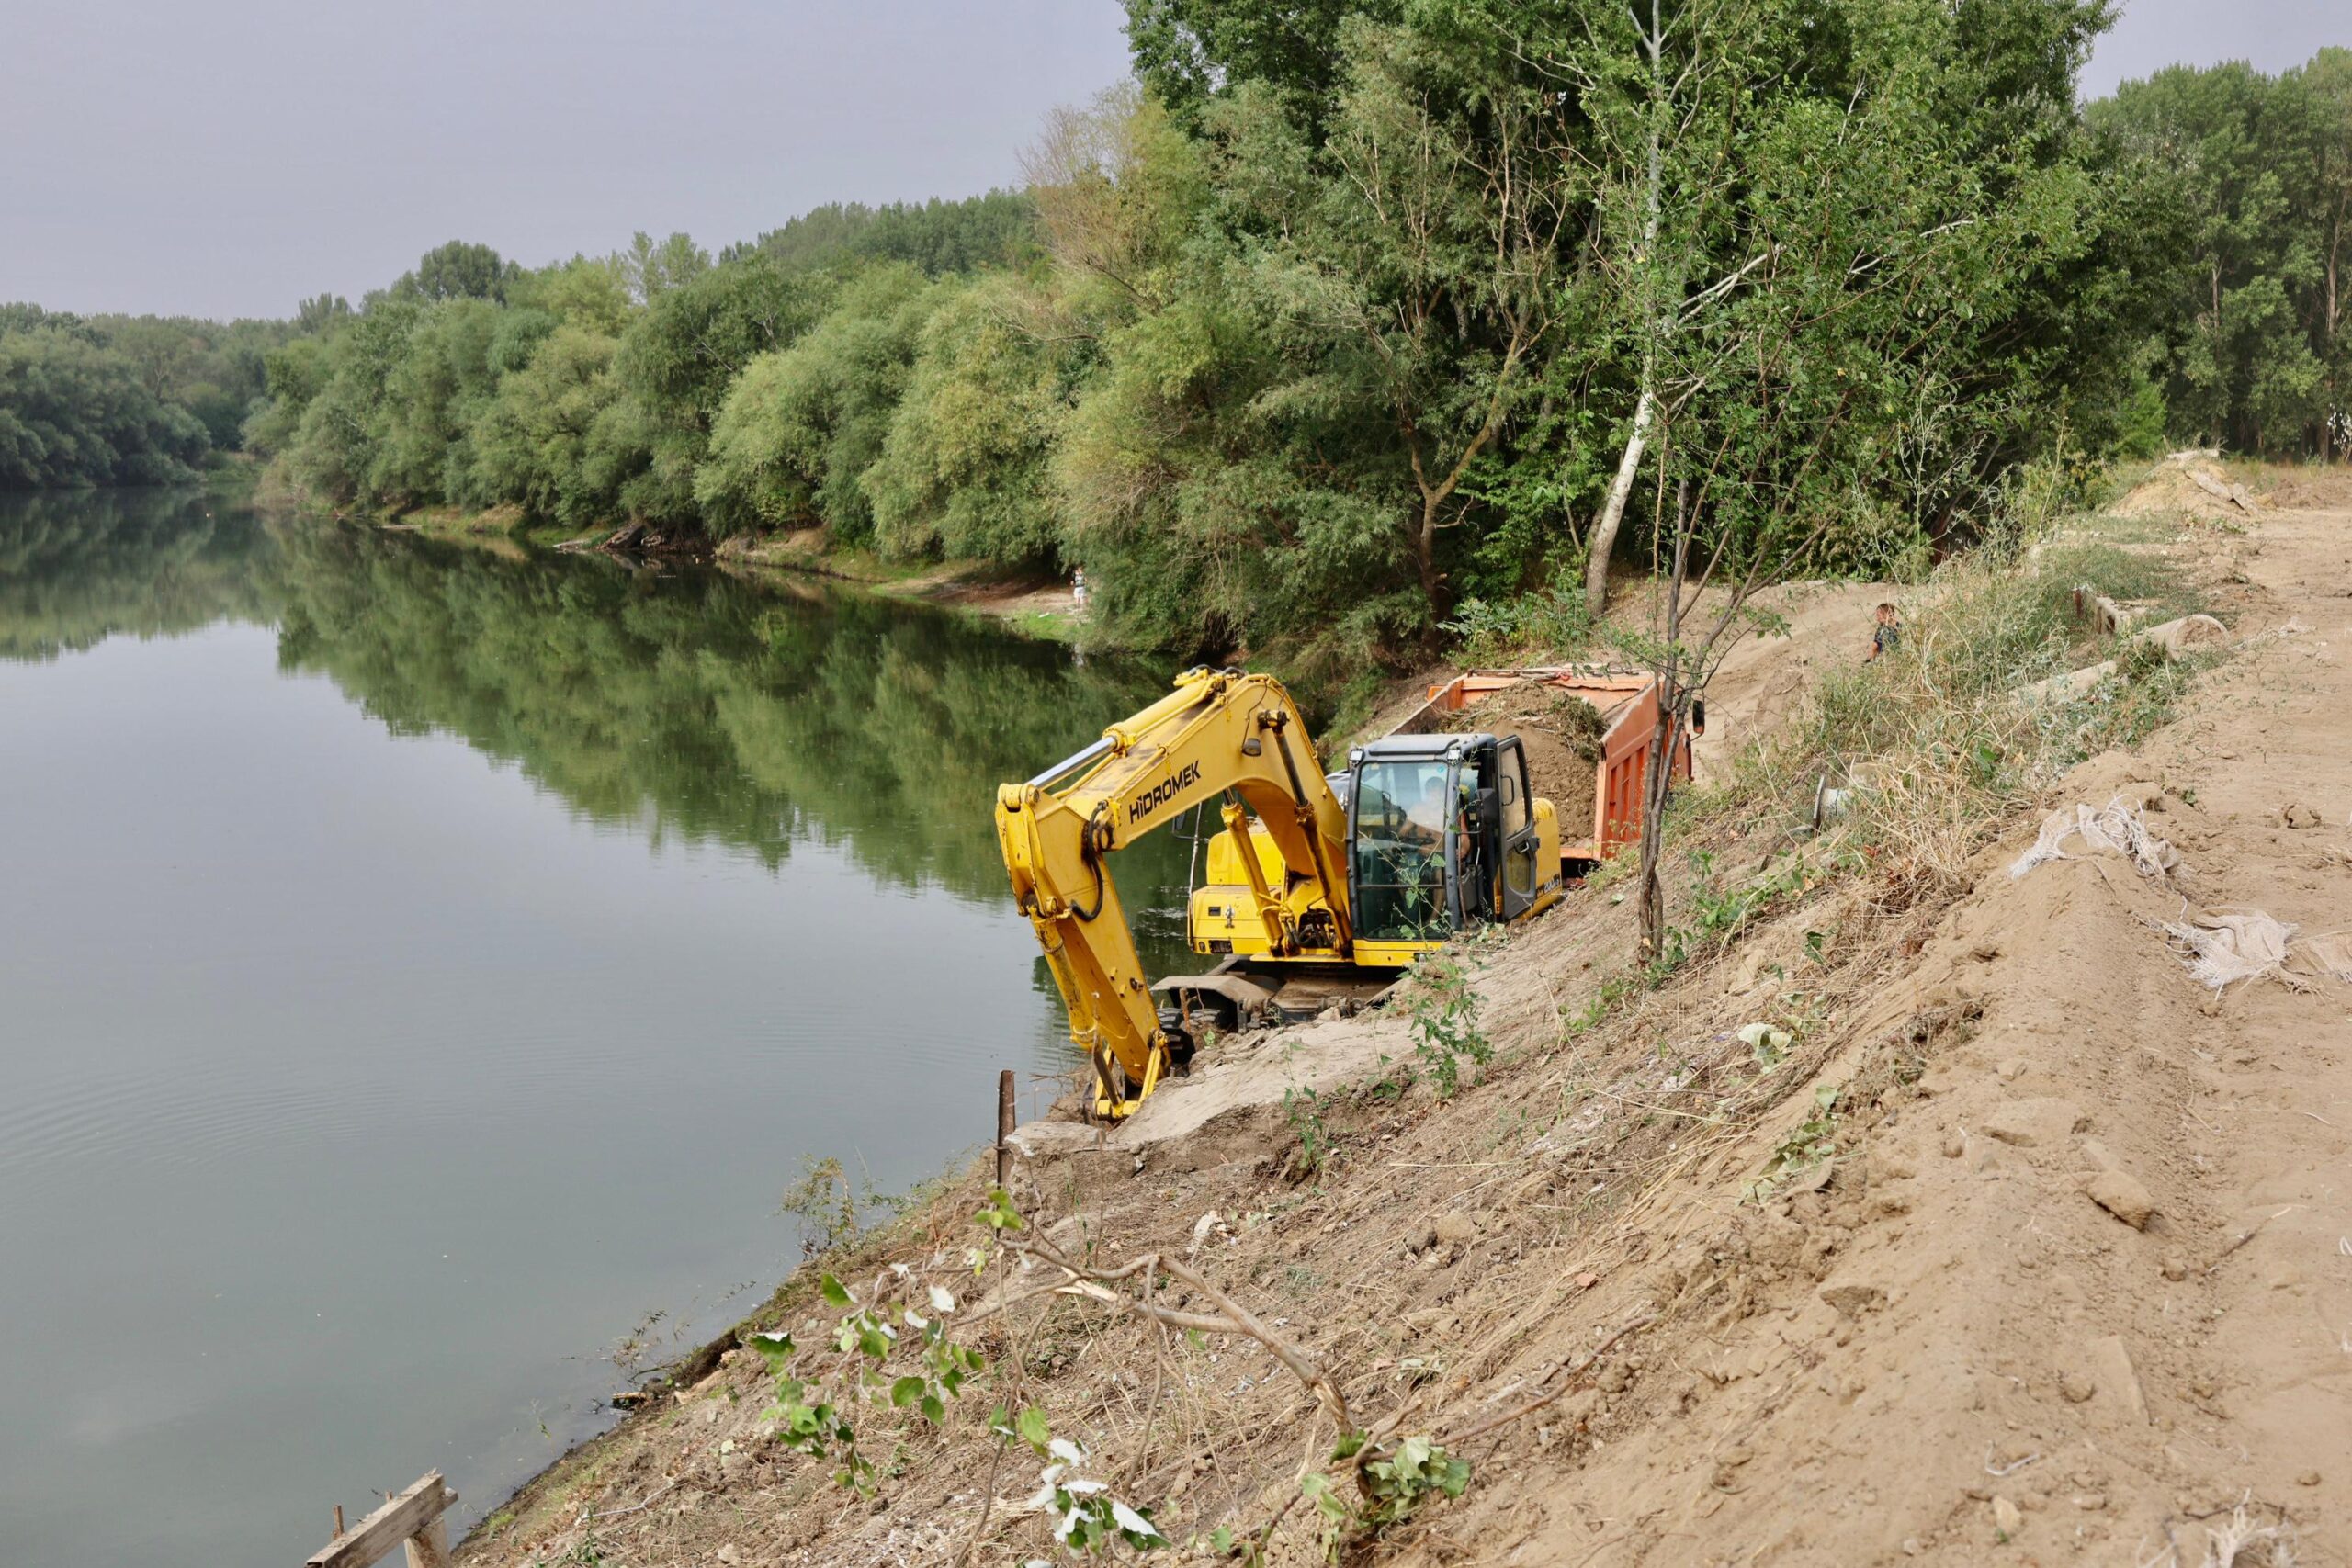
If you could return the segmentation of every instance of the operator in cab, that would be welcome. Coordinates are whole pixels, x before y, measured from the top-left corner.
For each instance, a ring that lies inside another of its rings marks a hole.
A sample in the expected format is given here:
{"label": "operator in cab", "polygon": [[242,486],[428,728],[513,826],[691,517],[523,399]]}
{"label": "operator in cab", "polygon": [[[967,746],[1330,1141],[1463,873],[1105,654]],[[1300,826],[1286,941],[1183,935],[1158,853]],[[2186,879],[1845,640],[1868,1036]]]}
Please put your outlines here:
{"label": "operator in cab", "polygon": [[1407,809],[1407,833],[1424,845],[1430,859],[1442,864],[1444,852],[1444,835],[1450,824],[1457,832],[1456,853],[1466,861],[1472,847],[1465,807],[1449,812],[1444,773],[1441,771],[1427,777],[1419,799]]}

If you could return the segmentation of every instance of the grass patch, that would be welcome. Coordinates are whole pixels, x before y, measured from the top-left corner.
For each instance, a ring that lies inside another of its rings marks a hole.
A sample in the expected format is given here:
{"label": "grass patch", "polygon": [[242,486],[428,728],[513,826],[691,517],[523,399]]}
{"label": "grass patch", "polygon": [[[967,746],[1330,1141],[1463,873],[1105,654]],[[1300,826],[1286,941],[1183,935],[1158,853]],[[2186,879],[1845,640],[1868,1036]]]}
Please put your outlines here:
{"label": "grass patch", "polygon": [[1732,825],[1781,815],[1783,848],[1806,841],[1815,783],[1855,786],[1849,814],[1827,825],[1806,857],[1824,868],[1894,860],[1939,877],[1958,878],[1962,863],[2015,816],[2034,807],[2064,772],[2101,750],[2136,743],[2170,718],[2202,660],[2177,662],[2128,649],[2113,677],[2073,698],[2027,699],[2025,688],[2118,651],[2072,614],[2075,586],[2151,606],[2154,620],[2203,609],[2198,590],[2171,561],[2097,543],[2060,542],[2032,552],[1990,547],[1946,562],[1906,610],[1905,645],[1894,658],[1826,671],[1794,719],[1737,758],[1724,784],[1692,793],[1680,829],[1690,842],[1708,843]]}
{"label": "grass patch", "polygon": [[2075,620],[2073,605],[2075,590],[2105,596],[2120,604],[2143,606],[2144,624],[2154,624],[2204,610],[2206,601],[2171,560],[2146,552],[2124,548],[2105,540],[2070,537],[2044,547],[2030,570],[2049,634],[2064,637],[2073,650],[2094,649],[2101,639],[2091,622]]}

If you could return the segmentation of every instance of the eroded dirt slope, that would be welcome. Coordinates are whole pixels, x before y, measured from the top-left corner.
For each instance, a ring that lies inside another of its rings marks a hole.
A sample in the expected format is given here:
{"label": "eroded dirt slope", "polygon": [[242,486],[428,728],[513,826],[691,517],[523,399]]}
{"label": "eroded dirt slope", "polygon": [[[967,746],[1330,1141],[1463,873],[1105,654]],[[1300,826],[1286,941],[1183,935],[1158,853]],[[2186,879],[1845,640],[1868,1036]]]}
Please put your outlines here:
{"label": "eroded dirt slope", "polygon": [[[2233,551],[2237,630],[2256,639],[2195,689],[2184,716],[2136,754],[2098,757],[2064,781],[2062,802],[2132,803],[2181,859],[2158,877],[2107,854],[2055,861],[2012,878],[2030,822],[1957,868],[1836,884],[1657,989],[1591,1010],[1630,954],[1630,909],[1603,894],[1573,901],[1487,959],[1476,987],[1498,1059],[1453,1100],[1372,1088],[1415,1050],[1406,1020],[1384,1012],[1226,1043],[1119,1132],[1037,1128],[1012,1187],[1037,1230],[1098,1260],[1158,1249],[1188,1260],[1330,1372],[1357,1422],[1430,1433],[1476,1467],[1469,1492],[1352,1551],[1374,1562],[1552,1563],[2352,1562],[2352,986],[2308,975],[2211,991],[2194,981],[2155,923],[2245,905],[2319,933],[2352,926],[2352,514],[2282,511],[2261,515]],[[469,1563],[1009,1563],[1052,1556],[1033,1461],[996,1459],[978,1409],[876,1438],[893,1472],[870,1501],[772,1439],[763,1369],[740,1349],[549,1472],[467,1549]],[[1300,1471],[1327,1463],[1333,1427],[1297,1382],[1244,1338],[1162,1335],[1084,1299],[1056,1298],[973,1333],[1004,1380],[984,1397],[1035,1404],[1176,1541],[1280,1518],[1272,1562],[1319,1561],[1312,1523],[1295,1509]],[[863,1296],[962,1276],[979,1171],[840,1269]],[[1752,1186],[1826,1088],[1836,1158],[1758,1197]],[[1715,845],[1724,863],[1756,864],[1787,824],[1764,813]],[[1764,1072],[1738,1028],[1803,1013],[1786,1060]],[[828,1318],[802,1289],[771,1314],[808,1335]],[[1823,609],[1824,657],[1876,594]]]}
{"label": "eroded dirt slope", "polygon": [[[2352,516],[2305,513],[2267,517],[2245,565],[2290,634],[2235,661],[2142,757],[2097,759],[2067,782],[2067,796],[2098,804],[2125,792],[2185,858],[2175,876],[2151,880],[2111,855],[2056,862],[2012,881],[2013,840],[1980,858],[1976,891],[1939,921],[1905,976],[1873,997],[1820,1081],[1849,1081],[1892,1064],[1919,1071],[1916,1098],[1891,1105],[1823,1190],[1758,1212],[1736,1201],[1766,1152],[1751,1142],[1625,1245],[1630,1255],[1581,1314],[1596,1325],[1658,1314],[1636,1376],[1582,1408],[1586,1437],[1510,1452],[1447,1535],[1479,1558],[1512,1562],[2183,1562],[2225,1561],[2215,1532],[2274,1529],[2301,1563],[2352,1562],[2352,992],[2329,980],[2246,982],[2219,997],[2192,980],[2154,926],[2200,908],[2250,906],[2318,933],[2352,926]],[[2095,1180],[2153,1204],[2143,1230],[2119,1220],[2089,1195]],[[2247,1543],[2239,1562],[2273,1562],[2267,1539]]]}

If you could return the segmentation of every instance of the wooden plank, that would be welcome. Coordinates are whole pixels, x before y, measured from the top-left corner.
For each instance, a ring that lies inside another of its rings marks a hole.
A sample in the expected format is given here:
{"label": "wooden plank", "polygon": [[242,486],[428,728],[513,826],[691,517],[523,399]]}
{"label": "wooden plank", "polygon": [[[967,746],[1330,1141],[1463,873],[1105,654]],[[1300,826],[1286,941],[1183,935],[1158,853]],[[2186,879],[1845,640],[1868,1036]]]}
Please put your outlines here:
{"label": "wooden plank", "polygon": [[447,1568],[447,1541],[446,1521],[436,1517],[406,1540],[406,1568]]}
{"label": "wooden plank", "polygon": [[[308,1559],[304,1568],[370,1568],[429,1526],[437,1526],[441,1515],[458,1501],[457,1495],[446,1488],[442,1472],[431,1472],[359,1522],[358,1526]],[[432,1545],[445,1537],[436,1532]]]}

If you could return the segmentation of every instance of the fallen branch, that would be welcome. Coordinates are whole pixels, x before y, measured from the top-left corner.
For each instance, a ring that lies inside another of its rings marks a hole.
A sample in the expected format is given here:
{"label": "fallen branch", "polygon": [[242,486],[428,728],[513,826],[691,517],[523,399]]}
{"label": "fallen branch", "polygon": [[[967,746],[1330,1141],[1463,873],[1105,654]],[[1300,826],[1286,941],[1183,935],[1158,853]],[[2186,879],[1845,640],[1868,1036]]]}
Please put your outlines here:
{"label": "fallen branch", "polygon": [[[1069,1279],[1057,1292],[1087,1297],[1151,1321],[1183,1329],[1241,1335],[1261,1344],[1324,1403],[1343,1433],[1356,1429],[1340,1390],[1315,1361],[1180,1259],[1159,1252],[1146,1254],[1114,1268],[1099,1268],[1072,1261],[1043,1239],[1014,1243],[1012,1250],[1062,1271]],[[1151,1272],[1164,1272],[1217,1305],[1221,1315],[1188,1312],[1163,1306],[1108,1287]]]}
{"label": "fallen branch", "polygon": [[1552,1375],[1568,1374],[1556,1386],[1506,1413],[1476,1424],[1446,1438],[1449,1446],[1463,1443],[1510,1424],[1559,1399],[1576,1386],[1579,1379],[1624,1337],[1653,1325],[1657,1319],[1652,1314],[1637,1318],[1617,1328],[1574,1366],[1565,1362]]}

